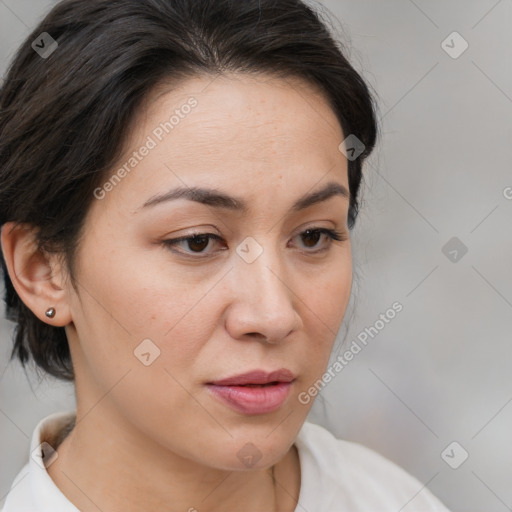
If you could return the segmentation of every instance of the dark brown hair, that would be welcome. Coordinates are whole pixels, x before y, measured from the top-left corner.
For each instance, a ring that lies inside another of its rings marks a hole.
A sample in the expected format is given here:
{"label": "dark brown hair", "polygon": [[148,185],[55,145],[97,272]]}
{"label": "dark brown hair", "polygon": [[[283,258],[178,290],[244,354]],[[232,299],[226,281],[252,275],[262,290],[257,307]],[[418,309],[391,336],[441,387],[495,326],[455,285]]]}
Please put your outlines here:
{"label": "dark brown hair", "polygon": [[[9,221],[31,224],[36,230],[40,249],[63,254],[73,277],[73,259],[87,212],[94,198],[93,190],[100,185],[120,154],[132,121],[143,101],[156,85],[200,75],[233,72],[263,73],[285,77],[298,77],[320,88],[336,114],[345,135],[355,135],[365,146],[358,159],[348,159],[348,177],[351,196],[348,225],[352,229],[359,210],[358,194],[364,161],[374,148],[377,132],[375,105],[367,84],[346,59],[342,45],[331,33],[320,14],[299,0],[65,0],[55,6],[20,47],[12,62],[0,93],[0,226]],[[7,316],[17,324],[11,359],[17,357],[25,365],[31,355],[38,366],[57,378],[74,380],[74,372],[64,328],[51,326],[39,320],[20,299],[15,291],[2,258],[6,292]],[[41,56],[31,44],[43,33],[49,34],[58,44],[51,55]]]}

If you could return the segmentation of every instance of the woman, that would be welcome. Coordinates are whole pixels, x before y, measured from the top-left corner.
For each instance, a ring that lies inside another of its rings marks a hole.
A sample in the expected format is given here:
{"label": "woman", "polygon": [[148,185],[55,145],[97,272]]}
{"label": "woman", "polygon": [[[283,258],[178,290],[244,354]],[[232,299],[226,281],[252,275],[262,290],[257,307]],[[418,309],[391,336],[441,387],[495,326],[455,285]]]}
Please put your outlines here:
{"label": "woman", "polygon": [[3,511],[275,511],[443,511],[447,510],[422,484],[386,459],[362,446],[337,439],[322,427],[304,421],[314,400],[305,400],[324,373],[350,297],[352,278],[350,234],[358,213],[358,194],[364,160],[372,152],[377,132],[373,102],[366,84],[348,62],[316,13],[299,0],[66,0],[57,4],[21,47],[9,71],[1,95],[0,144],[0,223],[8,312],[18,325],[13,352],[24,364],[30,357],[49,374],[75,382],[77,408],[42,419],[33,435],[30,460],[13,483]]}

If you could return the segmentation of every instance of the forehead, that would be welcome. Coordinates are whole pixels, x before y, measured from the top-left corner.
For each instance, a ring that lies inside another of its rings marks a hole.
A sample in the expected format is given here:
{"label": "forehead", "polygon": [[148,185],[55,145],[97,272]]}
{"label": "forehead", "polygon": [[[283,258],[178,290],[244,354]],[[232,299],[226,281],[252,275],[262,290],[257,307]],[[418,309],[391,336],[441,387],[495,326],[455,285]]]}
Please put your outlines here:
{"label": "forehead", "polygon": [[[229,190],[232,194],[252,200],[263,192],[267,195],[287,193],[299,197],[323,180],[336,180],[348,189],[347,162],[339,148],[344,137],[338,120],[324,95],[309,83],[288,79],[284,80],[266,76],[231,75],[214,77],[204,76],[189,79],[176,86],[162,84],[153,90],[143,103],[133,123],[123,155],[112,171],[127,163],[134,166],[109,198],[123,190],[123,201],[133,205],[140,202],[140,194],[154,195],[177,185],[188,187],[207,186]],[[135,161],[134,152],[140,148],[144,149],[144,157]],[[143,148],[150,145],[150,151]]]}
{"label": "forehead", "polygon": [[[264,75],[231,74],[218,76],[198,76],[180,83],[178,87],[172,87],[163,83],[150,93],[139,112],[131,137],[139,140],[149,133],[156,133],[157,138],[174,139],[175,146],[179,145],[182,156],[193,147],[196,154],[204,147],[211,155],[224,152],[231,147],[236,147],[245,152],[231,153],[231,157],[266,156],[271,150],[282,154],[289,150],[299,154],[305,142],[323,152],[329,146],[333,155],[338,156],[337,149],[343,138],[341,127],[325,96],[315,86],[296,78],[280,78]],[[173,133],[167,133],[164,125],[171,121]],[[192,100],[195,106],[191,109],[186,104]]]}

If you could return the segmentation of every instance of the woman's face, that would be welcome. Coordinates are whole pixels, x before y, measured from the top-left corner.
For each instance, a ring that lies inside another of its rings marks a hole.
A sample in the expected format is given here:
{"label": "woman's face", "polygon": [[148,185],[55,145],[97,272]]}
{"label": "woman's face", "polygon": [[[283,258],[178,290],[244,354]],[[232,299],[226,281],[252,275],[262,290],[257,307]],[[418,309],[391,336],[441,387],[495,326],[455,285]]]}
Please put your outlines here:
{"label": "woman's face", "polygon": [[[352,280],[351,251],[347,221],[349,201],[340,191],[348,189],[347,160],[338,148],[344,137],[336,117],[323,97],[305,84],[262,77],[232,76],[193,78],[174,90],[149,97],[138,117],[126,151],[111,173],[109,182],[99,190],[87,217],[76,260],[77,295],[69,286],[69,300],[73,321],[67,329],[75,368],[79,421],[94,423],[103,413],[126,433],[148,446],[164,448],[179,456],[212,467],[229,470],[268,467],[288,452],[313,402],[304,405],[297,397],[322,377],[349,299]],[[294,375],[292,383],[264,387],[210,386],[216,381],[257,370],[270,373],[282,368]],[[329,230],[341,233],[343,242],[328,237]],[[330,185],[336,193],[314,195]],[[196,189],[209,189],[209,193],[196,192],[195,199],[188,196]]]}

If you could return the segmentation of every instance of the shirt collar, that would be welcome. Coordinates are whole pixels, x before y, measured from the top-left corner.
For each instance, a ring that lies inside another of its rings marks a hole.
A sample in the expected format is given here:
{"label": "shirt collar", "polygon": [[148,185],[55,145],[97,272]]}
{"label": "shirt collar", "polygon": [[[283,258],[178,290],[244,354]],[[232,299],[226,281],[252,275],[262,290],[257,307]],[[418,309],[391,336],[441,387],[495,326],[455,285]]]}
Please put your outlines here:
{"label": "shirt collar", "polygon": [[35,428],[30,445],[30,455],[28,465],[28,476],[26,477],[29,490],[25,498],[32,501],[34,506],[42,512],[80,512],[77,508],[71,503],[53,481],[46,470],[58,457],[58,444],[63,440],[58,438],[62,432],[76,417],[76,411],[67,411],[52,414],[41,420]]}

